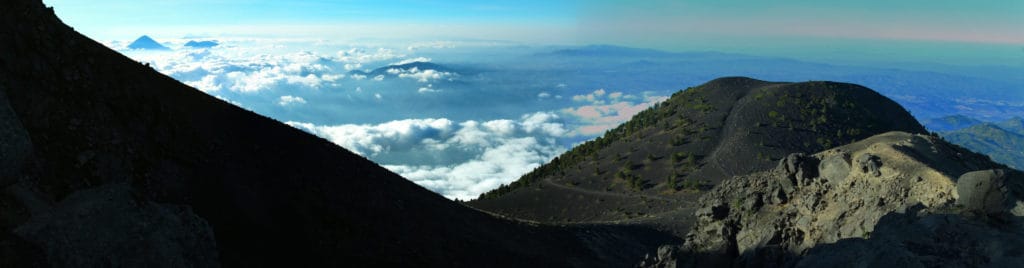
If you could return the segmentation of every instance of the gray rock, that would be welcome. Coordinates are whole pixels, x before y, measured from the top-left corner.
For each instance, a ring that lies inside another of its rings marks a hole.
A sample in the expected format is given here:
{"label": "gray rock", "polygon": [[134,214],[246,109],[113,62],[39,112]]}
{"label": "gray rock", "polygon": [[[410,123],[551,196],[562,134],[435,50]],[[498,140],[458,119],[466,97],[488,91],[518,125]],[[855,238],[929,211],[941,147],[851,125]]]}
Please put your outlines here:
{"label": "gray rock", "polygon": [[32,149],[32,145],[28,134],[22,126],[17,116],[14,111],[10,106],[6,96],[6,90],[0,85],[0,138],[0,170],[0,188],[15,183],[22,167],[30,156]]}
{"label": "gray rock", "polygon": [[51,265],[60,267],[219,267],[219,257],[212,229],[207,222],[193,213],[189,207],[154,203],[140,199],[127,184],[113,184],[75,192],[63,200],[48,213],[34,216],[28,221],[14,230],[15,234],[44,250]]}
{"label": "gray rock", "polygon": [[777,169],[785,173],[787,178],[791,180],[794,184],[801,185],[807,185],[810,183],[810,179],[818,177],[818,159],[813,157],[809,157],[801,153],[795,153],[781,159]]}
{"label": "gray rock", "polygon": [[819,170],[821,178],[826,179],[830,184],[837,185],[844,183],[851,170],[851,156],[847,153],[843,152],[823,159],[819,165]]}
{"label": "gray rock", "polygon": [[862,173],[870,174],[875,177],[881,176],[881,169],[882,163],[880,157],[868,153],[864,153],[857,157],[856,162],[859,169]]}
{"label": "gray rock", "polygon": [[956,188],[959,198],[955,203],[961,205],[964,209],[984,214],[998,214],[1014,207],[1018,198],[1012,191],[1007,180],[1010,176],[1006,170],[998,169],[992,170],[988,170],[969,172],[961,175],[957,181]]}

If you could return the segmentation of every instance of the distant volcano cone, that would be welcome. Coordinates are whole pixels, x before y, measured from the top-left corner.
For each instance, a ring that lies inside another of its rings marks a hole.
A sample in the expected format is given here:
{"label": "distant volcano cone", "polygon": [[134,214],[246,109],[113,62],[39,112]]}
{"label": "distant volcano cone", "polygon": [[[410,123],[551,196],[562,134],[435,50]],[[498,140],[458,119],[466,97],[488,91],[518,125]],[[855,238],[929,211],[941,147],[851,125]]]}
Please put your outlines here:
{"label": "distant volcano cone", "polygon": [[170,50],[170,49],[162,45],[158,42],[146,35],[143,35],[131,43],[127,48],[134,49],[157,50]]}

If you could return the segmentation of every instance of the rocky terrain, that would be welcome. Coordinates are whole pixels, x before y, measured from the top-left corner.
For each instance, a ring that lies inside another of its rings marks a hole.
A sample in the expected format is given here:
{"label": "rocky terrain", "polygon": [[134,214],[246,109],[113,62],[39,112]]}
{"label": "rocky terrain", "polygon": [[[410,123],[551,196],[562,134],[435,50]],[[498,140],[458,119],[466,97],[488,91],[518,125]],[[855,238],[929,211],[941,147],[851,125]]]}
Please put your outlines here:
{"label": "rocky terrain", "polygon": [[0,267],[345,267],[350,266],[477,267],[618,267],[630,265],[659,244],[679,242],[678,238],[642,227],[605,225],[552,226],[503,219],[454,203],[328,141],[232,105],[180,83],[73,31],[38,0],[0,1],[0,192]]}
{"label": "rocky terrain", "polygon": [[811,153],[890,131],[925,133],[924,128],[903,108],[889,99],[867,88],[851,84],[828,82],[780,83],[741,77],[727,77],[679,92],[666,101],[640,113],[624,124],[607,132],[604,136],[580,145],[510,184],[485,194],[467,204],[474,207],[512,217],[544,222],[626,223],[647,225],[684,235],[694,220],[691,216],[695,200],[709,188],[731,177],[771,169],[779,159],[796,152]]}
{"label": "rocky terrain", "polygon": [[1024,206],[1021,199],[1024,193],[1024,174],[991,161],[987,157],[971,152],[932,136],[890,132],[812,155],[792,154],[781,160],[776,168],[727,180],[700,199],[696,226],[688,233],[684,246],[664,246],[647,257],[641,267],[722,267],[727,266],[818,267],[1012,267],[1024,265],[1024,220]]}

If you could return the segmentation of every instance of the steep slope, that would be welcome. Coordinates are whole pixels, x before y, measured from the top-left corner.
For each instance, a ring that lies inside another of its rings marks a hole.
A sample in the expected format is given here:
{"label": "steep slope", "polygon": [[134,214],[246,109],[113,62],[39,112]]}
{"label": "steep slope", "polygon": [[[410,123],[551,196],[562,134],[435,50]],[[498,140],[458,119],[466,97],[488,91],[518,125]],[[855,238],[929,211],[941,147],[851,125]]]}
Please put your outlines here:
{"label": "steep slope", "polygon": [[701,198],[697,224],[687,236],[685,246],[664,246],[641,265],[651,267],[791,267],[1020,267],[1024,262],[1024,174],[990,161],[987,157],[948,143],[936,137],[896,132],[891,132],[809,156],[794,154],[780,161],[776,169],[739,177],[723,183]]}
{"label": "steep slope", "polygon": [[899,105],[871,90],[857,85],[830,82],[776,83],[738,77],[717,79],[675,94],[667,101],[640,113],[624,124],[607,132],[604,136],[580,145],[513,183],[483,195],[469,204],[480,209],[520,218],[542,221],[599,222],[655,222],[668,229],[684,230],[692,220],[686,210],[703,190],[733,176],[769,169],[782,157],[795,152],[814,152],[893,130],[924,133],[924,129]]}
{"label": "steep slope", "polygon": [[[973,126],[953,131],[945,132],[939,134],[951,142],[967,148],[973,151],[985,154],[989,156],[995,161],[1006,164],[1015,168],[1024,168],[1024,133],[1010,131],[998,125],[990,123],[982,123]],[[1008,127],[1012,128],[1015,126],[1011,123],[1003,123]]]}
{"label": "steep slope", "polygon": [[0,150],[0,267],[52,266],[65,267],[125,266],[140,267],[240,266],[244,267],[447,266],[619,266],[633,261],[654,241],[671,239],[643,229],[602,226],[555,227],[502,220],[451,202],[327,141],[231,105],[175,81],[71,30],[38,0],[10,0],[0,4]]}

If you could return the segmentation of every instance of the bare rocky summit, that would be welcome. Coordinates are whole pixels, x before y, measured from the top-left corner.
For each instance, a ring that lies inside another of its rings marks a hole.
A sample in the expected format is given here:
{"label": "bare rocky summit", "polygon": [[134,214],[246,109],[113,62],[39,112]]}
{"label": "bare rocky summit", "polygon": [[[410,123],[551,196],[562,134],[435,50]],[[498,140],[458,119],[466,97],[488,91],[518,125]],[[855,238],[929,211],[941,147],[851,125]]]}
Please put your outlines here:
{"label": "bare rocky summit", "polygon": [[1024,199],[1024,174],[992,162],[986,157],[963,149],[933,136],[891,132],[812,155],[793,154],[779,161],[779,166],[769,171],[736,177],[721,184],[701,198],[695,227],[688,233],[684,246],[665,246],[649,256],[641,266],[654,267],[764,266],[775,267],[891,267],[979,266],[1002,267],[1024,265]]}

